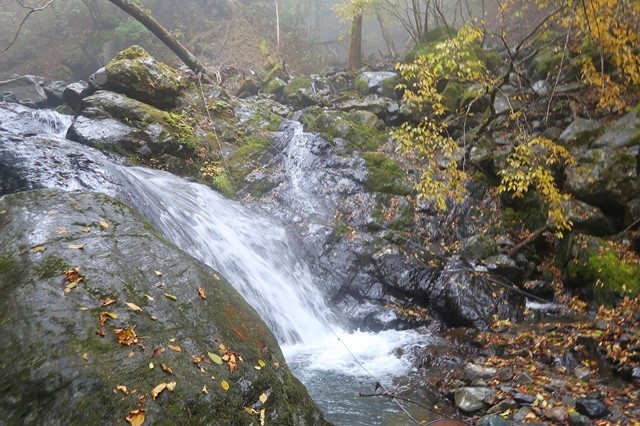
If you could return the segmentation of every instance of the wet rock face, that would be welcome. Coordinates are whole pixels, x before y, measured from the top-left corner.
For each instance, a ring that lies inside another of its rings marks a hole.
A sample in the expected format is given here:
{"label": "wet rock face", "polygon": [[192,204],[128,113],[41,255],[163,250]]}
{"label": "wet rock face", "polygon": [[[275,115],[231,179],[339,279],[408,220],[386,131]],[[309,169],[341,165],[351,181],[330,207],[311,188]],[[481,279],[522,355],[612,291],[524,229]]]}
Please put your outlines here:
{"label": "wet rock face", "polygon": [[[4,382],[0,404],[0,417],[10,423],[41,424],[44,419],[53,424],[117,424],[132,410],[144,408],[147,422],[192,422],[202,424],[256,424],[258,418],[247,414],[245,407],[260,404],[259,397],[264,393],[268,394],[266,415],[273,424],[290,425],[294,424],[319,425],[326,423],[302,386],[290,373],[274,338],[257,314],[229,284],[212,270],[162,240],[131,208],[104,195],[46,190],[38,190],[0,197],[0,290],[4,294],[0,301],[1,322],[11,325],[0,329],[0,365]],[[243,358],[234,372],[225,364],[199,362],[202,372],[191,357],[220,352],[219,343]],[[173,392],[165,390],[153,399],[150,393],[158,384],[176,382]],[[117,329],[133,330],[130,345],[118,343]],[[230,385],[227,391],[220,386],[223,379]],[[205,291],[206,300],[198,294],[198,287]],[[117,386],[126,386],[128,391],[114,391]],[[257,371],[260,358],[267,364]],[[139,396],[147,396],[140,405]],[[201,391],[206,384],[208,393]]]}
{"label": "wet rock face", "polygon": [[172,107],[183,86],[179,74],[172,68],[156,60],[151,56],[140,46],[132,46],[118,54],[105,68],[109,84],[117,91],[125,94],[130,97],[160,108]]}
{"label": "wet rock face", "polygon": [[48,100],[46,93],[36,77],[32,76],[23,76],[12,80],[0,81],[0,100],[3,95],[5,95],[9,98],[21,103],[41,106],[46,104]]}

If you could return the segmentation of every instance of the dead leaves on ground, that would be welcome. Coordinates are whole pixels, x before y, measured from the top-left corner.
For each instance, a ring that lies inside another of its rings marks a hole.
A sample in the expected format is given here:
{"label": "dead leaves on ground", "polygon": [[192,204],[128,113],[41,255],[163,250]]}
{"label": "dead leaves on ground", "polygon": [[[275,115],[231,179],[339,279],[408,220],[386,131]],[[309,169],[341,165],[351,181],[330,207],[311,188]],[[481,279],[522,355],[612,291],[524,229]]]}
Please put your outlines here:
{"label": "dead leaves on ground", "polygon": [[139,339],[137,335],[134,330],[135,326],[134,328],[116,329],[112,330],[117,337],[119,343],[126,346],[130,346],[138,343]]}
{"label": "dead leaves on ground", "polygon": [[84,280],[84,276],[80,274],[80,267],[74,267],[76,268],[69,269],[65,271],[65,279],[69,284],[65,285],[64,291],[66,294],[70,293],[72,289],[77,287]]}

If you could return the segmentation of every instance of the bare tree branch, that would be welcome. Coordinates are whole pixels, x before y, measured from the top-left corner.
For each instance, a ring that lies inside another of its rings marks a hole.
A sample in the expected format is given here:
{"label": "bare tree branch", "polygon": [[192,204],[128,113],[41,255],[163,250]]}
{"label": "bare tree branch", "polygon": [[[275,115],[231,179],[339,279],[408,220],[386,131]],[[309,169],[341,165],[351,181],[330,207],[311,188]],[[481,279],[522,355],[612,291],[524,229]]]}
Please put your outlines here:
{"label": "bare tree branch", "polygon": [[25,23],[32,14],[36,12],[41,11],[45,9],[51,5],[55,0],[48,0],[43,6],[39,7],[34,7],[26,6],[22,1],[18,0],[18,3],[24,8],[29,9],[29,11],[21,21],[13,39],[9,44],[3,51],[4,53],[13,46],[17,40],[22,29]]}

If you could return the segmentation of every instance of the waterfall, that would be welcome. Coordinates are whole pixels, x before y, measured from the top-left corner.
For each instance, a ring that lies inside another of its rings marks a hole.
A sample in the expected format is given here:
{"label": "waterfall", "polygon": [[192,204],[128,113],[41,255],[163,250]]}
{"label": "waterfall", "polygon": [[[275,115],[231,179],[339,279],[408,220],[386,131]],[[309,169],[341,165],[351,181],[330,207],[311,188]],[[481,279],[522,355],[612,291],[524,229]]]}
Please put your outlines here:
{"label": "waterfall", "polygon": [[281,343],[315,342],[332,334],[334,330],[339,330],[308,268],[300,259],[281,226],[220,195],[203,185],[191,183],[165,172],[138,168],[122,168],[128,201],[148,219],[160,233],[193,256],[220,271],[257,311],[269,326]]}

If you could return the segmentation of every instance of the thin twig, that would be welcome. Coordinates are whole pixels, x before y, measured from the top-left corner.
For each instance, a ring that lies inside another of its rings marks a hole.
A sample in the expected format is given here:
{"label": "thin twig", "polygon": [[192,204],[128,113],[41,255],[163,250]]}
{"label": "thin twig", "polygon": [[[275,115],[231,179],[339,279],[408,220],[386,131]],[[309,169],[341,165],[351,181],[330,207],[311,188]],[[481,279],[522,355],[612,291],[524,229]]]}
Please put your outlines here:
{"label": "thin twig", "polygon": [[31,15],[36,12],[41,11],[45,9],[52,4],[54,0],[48,0],[43,6],[35,8],[24,5],[21,1],[17,2],[23,7],[29,9],[29,11],[21,21],[13,39],[7,47],[2,51],[5,52],[13,46],[17,40],[22,29],[25,23]]}

